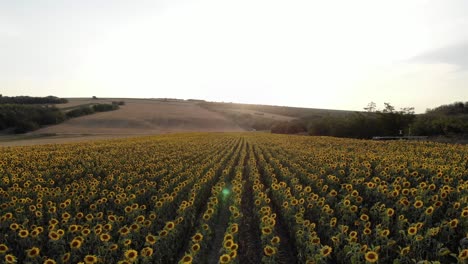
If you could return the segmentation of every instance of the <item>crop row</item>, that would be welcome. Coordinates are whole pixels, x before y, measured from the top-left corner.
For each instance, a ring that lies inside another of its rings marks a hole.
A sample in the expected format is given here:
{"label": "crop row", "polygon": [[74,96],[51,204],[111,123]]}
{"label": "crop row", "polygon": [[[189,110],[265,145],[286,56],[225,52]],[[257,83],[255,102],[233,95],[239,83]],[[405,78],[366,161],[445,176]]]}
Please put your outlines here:
{"label": "crop row", "polygon": [[258,133],[197,134],[193,133],[69,144],[2,148],[0,152],[0,256],[7,263],[285,263],[412,263],[422,261],[446,263],[464,263],[468,258],[468,147],[424,142],[376,142],[346,139],[273,135]]}

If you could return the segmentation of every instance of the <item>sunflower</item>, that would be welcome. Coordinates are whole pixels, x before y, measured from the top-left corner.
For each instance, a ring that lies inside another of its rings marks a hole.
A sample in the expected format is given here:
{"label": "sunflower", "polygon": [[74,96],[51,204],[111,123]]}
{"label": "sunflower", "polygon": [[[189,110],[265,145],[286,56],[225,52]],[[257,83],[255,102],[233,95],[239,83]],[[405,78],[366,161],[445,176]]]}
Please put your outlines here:
{"label": "sunflower", "polygon": [[38,257],[40,253],[40,249],[36,247],[32,247],[31,249],[26,250],[27,254],[27,257],[32,258]]}
{"label": "sunflower", "polygon": [[58,232],[52,231],[49,232],[49,237],[52,241],[56,241],[60,239],[60,235],[58,234],[56,233]]}
{"label": "sunflower", "polygon": [[9,249],[5,244],[0,244],[0,254],[2,254],[6,253]]}
{"label": "sunflower", "polygon": [[16,223],[11,223],[13,224],[9,224],[11,225],[9,226],[12,231],[17,231],[15,230],[19,229],[19,225]]}
{"label": "sunflower", "polygon": [[190,255],[186,255],[182,258],[181,262],[185,264],[191,264],[193,260],[193,257]]}
{"label": "sunflower", "polygon": [[365,229],[364,227],[363,234],[365,235],[369,235],[373,232],[372,231],[370,228],[366,227]]}
{"label": "sunflower", "polygon": [[231,224],[230,231],[232,233],[237,233],[238,231],[238,225],[237,224],[233,224],[232,226]]}
{"label": "sunflower", "polygon": [[72,225],[69,226],[68,231],[73,233],[74,232],[78,231],[78,229],[77,225],[72,224]]}
{"label": "sunflower", "polygon": [[108,242],[111,238],[111,236],[107,233],[102,233],[100,236],[100,240],[104,242]]}
{"label": "sunflower", "polygon": [[458,259],[461,260],[465,261],[468,260],[468,249],[464,249],[461,251],[460,252],[458,256]]}
{"label": "sunflower", "polygon": [[140,225],[136,223],[134,223],[130,225],[130,229],[134,232],[138,231],[140,229]]}
{"label": "sunflower", "polygon": [[81,234],[86,237],[87,236],[91,233],[91,230],[88,228],[84,228],[81,230]]}
{"label": "sunflower", "polygon": [[320,251],[320,254],[324,257],[326,257],[331,254],[333,250],[332,249],[330,246],[323,246]]}
{"label": "sunflower", "polygon": [[171,221],[169,222],[167,222],[165,226],[165,229],[170,230],[174,229],[175,225],[175,223]]}
{"label": "sunflower", "polygon": [[380,233],[380,236],[383,237],[387,237],[390,233],[391,232],[387,229],[384,229],[386,230],[382,230]]}
{"label": "sunflower", "polygon": [[146,247],[142,249],[140,253],[143,257],[151,257],[153,253],[153,249],[150,247]]}
{"label": "sunflower", "polygon": [[313,244],[317,244],[315,245],[320,244],[320,238],[315,236],[316,237],[312,237],[311,239],[311,243]]}
{"label": "sunflower", "polygon": [[395,214],[395,210],[391,208],[388,208],[386,212],[387,216],[391,217]]}
{"label": "sunflower", "polygon": [[271,243],[274,245],[276,245],[280,243],[280,237],[279,236],[275,236],[271,239]]}
{"label": "sunflower", "polygon": [[237,251],[238,247],[238,244],[234,243],[233,243],[230,248],[231,251]]}
{"label": "sunflower", "polygon": [[199,251],[201,247],[200,248],[200,244],[196,243],[191,246],[191,251],[196,252],[198,252]]}
{"label": "sunflower", "polygon": [[369,221],[369,216],[366,214],[362,214],[360,217],[361,220],[364,221]]}
{"label": "sunflower", "polygon": [[417,232],[417,228],[415,227],[412,227],[408,228],[408,234],[412,236],[416,234]]}
{"label": "sunflower", "polygon": [[69,253],[65,253],[61,258],[62,262],[65,263],[69,261],[71,256],[72,255],[68,252]]}
{"label": "sunflower", "polygon": [[410,250],[410,246],[409,246],[402,248],[400,251],[400,255],[404,255],[408,254]]}
{"label": "sunflower", "polygon": [[130,246],[132,244],[132,240],[130,239],[126,239],[123,241],[125,247],[126,246]]}
{"label": "sunflower", "polygon": [[276,250],[275,248],[268,245],[264,248],[264,254],[267,256],[272,256],[276,254]]}
{"label": "sunflower", "polygon": [[267,227],[263,227],[261,231],[262,233],[262,235],[268,235],[272,233],[272,229],[270,227],[266,226]]}
{"label": "sunflower", "polygon": [[29,231],[25,229],[21,229],[23,230],[20,230],[18,234],[20,237],[20,238],[24,238],[28,237],[29,233]]}
{"label": "sunflower", "polygon": [[118,244],[113,244],[108,248],[112,251],[116,251],[118,248],[119,247]]}
{"label": "sunflower", "polygon": [[86,255],[84,259],[84,262],[87,264],[93,264],[98,262],[98,260],[97,256],[93,255]]}
{"label": "sunflower", "polygon": [[420,200],[416,200],[413,205],[415,208],[420,208],[425,204]]}
{"label": "sunflower", "polygon": [[125,226],[124,226],[120,228],[119,231],[120,235],[125,236],[129,234],[130,232],[129,228]]}
{"label": "sunflower", "polygon": [[331,239],[334,244],[338,244],[339,240],[340,240],[338,236],[332,236]]}
{"label": "sunflower", "polygon": [[370,263],[373,263],[377,262],[379,258],[377,253],[374,251],[369,251],[365,253],[365,260]]}
{"label": "sunflower", "polygon": [[464,209],[461,214],[461,217],[464,218],[468,217],[468,209]]}
{"label": "sunflower", "polygon": [[12,264],[17,263],[17,259],[14,255],[10,254],[6,254],[8,255],[5,255],[5,263],[10,264]]}
{"label": "sunflower", "polygon": [[136,219],[137,222],[141,223],[145,220],[145,216],[143,215],[139,215]]}
{"label": "sunflower", "polygon": [[457,219],[452,219],[449,223],[450,228],[451,228],[453,229],[457,227],[458,225],[459,220]]}
{"label": "sunflower", "polygon": [[105,229],[103,230],[110,231],[114,228],[113,227],[112,224],[108,223],[106,224],[105,224],[103,228]]}
{"label": "sunflower", "polygon": [[225,240],[223,244],[223,247],[227,249],[229,249],[233,244],[234,243],[233,240],[229,239],[230,240]]}
{"label": "sunflower", "polygon": [[237,250],[232,250],[229,254],[229,256],[232,258],[230,259],[235,259],[237,256]]}
{"label": "sunflower", "polygon": [[88,221],[92,221],[94,217],[92,214],[87,214],[85,217],[86,220]]}
{"label": "sunflower", "polygon": [[125,251],[124,255],[127,260],[132,262],[136,261],[137,257],[138,257],[138,253],[137,251],[133,249],[130,249]]}
{"label": "sunflower", "polygon": [[73,249],[79,249],[81,247],[82,243],[82,241],[78,239],[74,238],[76,239],[73,239],[70,243],[70,247]]}
{"label": "sunflower", "polygon": [[147,243],[148,242],[151,246],[152,245],[156,243],[156,236],[150,234],[148,235],[147,235],[145,239]]}
{"label": "sunflower", "polygon": [[228,263],[232,260],[231,259],[230,255],[226,254],[222,254],[224,255],[221,255],[219,259],[219,263],[226,264],[224,263]]}
{"label": "sunflower", "polygon": [[228,240],[234,240],[234,238],[232,234],[228,233],[224,235],[223,241]]}
{"label": "sunflower", "polygon": [[431,206],[430,206],[426,208],[425,213],[427,215],[432,215],[433,211],[434,213],[434,208]]}

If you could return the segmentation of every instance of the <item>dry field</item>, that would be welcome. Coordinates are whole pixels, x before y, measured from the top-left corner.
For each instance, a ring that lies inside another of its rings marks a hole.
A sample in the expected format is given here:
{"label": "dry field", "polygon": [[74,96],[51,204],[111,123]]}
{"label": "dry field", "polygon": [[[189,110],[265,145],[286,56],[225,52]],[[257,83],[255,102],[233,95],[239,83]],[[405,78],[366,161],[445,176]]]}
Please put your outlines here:
{"label": "dry field", "polygon": [[260,118],[271,119],[277,121],[291,121],[297,119],[297,118],[289,116],[277,114],[270,113],[262,111],[253,110],[249,109],[227,109],[226,112],[236,113],[243,114],[249,114]]}
{"label": "dry field", "polygon": [[195,102],[154,100],[150,99],[100,99],[96,100],[80,98],[70,99],[68,104],[56,105],[61,109],[96,103],[110,103],[114,101],[125,101],[125,104],[115,111],[103,112],[72,119],[57,125],[45,127],[25,135],[0,140],[0,146],[27,145],[72,142],[94,139],[125,137],[140,135],[163,134],[177,132],[236,132],[244,130],[221,114],[199,107]]}

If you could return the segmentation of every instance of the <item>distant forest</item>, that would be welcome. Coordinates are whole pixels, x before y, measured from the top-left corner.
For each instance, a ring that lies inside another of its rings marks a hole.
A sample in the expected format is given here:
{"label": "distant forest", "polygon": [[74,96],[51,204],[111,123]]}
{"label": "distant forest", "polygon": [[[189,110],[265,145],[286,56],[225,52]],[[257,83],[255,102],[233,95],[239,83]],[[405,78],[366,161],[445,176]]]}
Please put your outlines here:
{"label": "distant forest", "polygon": [[68,101],[67,99],[55,97],[55,96],[40,97],[20,96],[12,97],[4,96],[0,95],[0,104],[56,104],[67,103]]}
{"label": "distant forest", "polygon": [[385,107],[381,110],[377,110],[375,104],[371,103],[365,108],[366,112],[356,112],[338,116],[329,114],[320,116],[303,117],[289,122],[278,122],[271,127],[271,133],[278,133],[292,134],[299,133],[307,133],[311,135],[343,137],[360,138],[371,138],[375,136],[399,136],[403,135],[420,136],[445,136],[468,137],[468,102],[454,102],[456,103],[439,106],[433,109],[429,109],[423,114],[416,115],[413,108],[404,108],[397,111],[390,103],[385,103]]}
{"label": "distant forest", "polygon": [[125,102],[114,102],[111,104],[97,104],[78,106],[68,111],[61,110],[53,105],[67,103],[68,100],[52,96],[44,97],[33,97],[25,96],[11,97],[1,96],[0,94],[0,130],[4,133],[24,133],[38,129],[43,126],[58,124],[68,119],[80,116],[92,114],[96,112],[112,111],[117,109]]}

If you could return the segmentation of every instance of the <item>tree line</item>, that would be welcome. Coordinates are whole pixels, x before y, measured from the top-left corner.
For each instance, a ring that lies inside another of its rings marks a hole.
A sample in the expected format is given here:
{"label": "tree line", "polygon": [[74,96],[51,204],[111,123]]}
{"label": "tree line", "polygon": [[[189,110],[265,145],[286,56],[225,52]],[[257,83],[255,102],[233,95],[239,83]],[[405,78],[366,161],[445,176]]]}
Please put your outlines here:
{"label": "tree line", "polygon": [[438,135],[447,136],[459,136],[464,137],[468,136],[468,102],[464,103],[458,102],[451,104],[443,105],[433,109],[428,109],[425,114],[415,115],[413,107],[408,107],[397,110],[389,103],[385,103],[383,109],[377,110],[375,103],[371,102],[364,108],[365,112],[356,112],[343,116],[335,116],[329,115],[305,117],[293,121],[276,123],[271,128],[271,133],[282,133],[286,134],[307,133],[311,135],[359,138],[371,138],[374,136],[401,136],[405,135],[422,136],[434,136]]}
{"label": "tree line", "polygon": [[[21,96],[19,97],[10,97],[2,101],[0,99],[0,130],[9,133],[24,133],[38,129],[43,126],[58,124],[68,119],[91,114],[98,112],[117,110],[119,106],[124,104],[124,101],[116,102],[112,102],[112,104],[95,104],[80,106],[69,111],[62,110],[50,104],[56,104],[53,102],[60,102],[64,103],[66,99],[49,96],[50,97],[35,97]],[[0,97],[2,99],[6,97]]]}
{"label": "tree line", "polygon": [[68,100],[64,98],[60,98],[53,96],[41,97],[19,96],[12,97],[6,96],[2,96],[0,93],[0,104],[59,104],[68,103]]}

